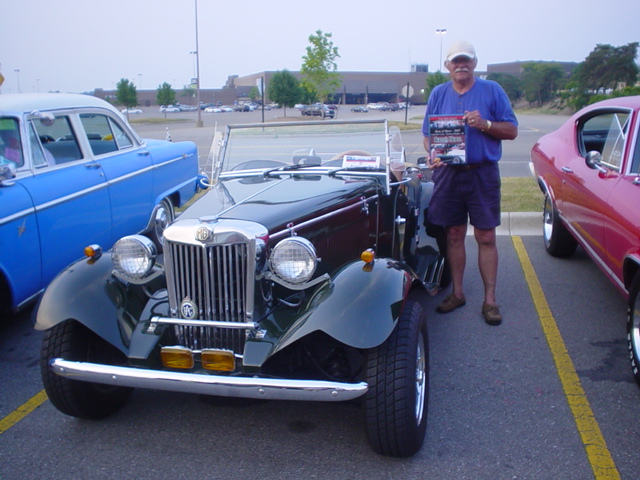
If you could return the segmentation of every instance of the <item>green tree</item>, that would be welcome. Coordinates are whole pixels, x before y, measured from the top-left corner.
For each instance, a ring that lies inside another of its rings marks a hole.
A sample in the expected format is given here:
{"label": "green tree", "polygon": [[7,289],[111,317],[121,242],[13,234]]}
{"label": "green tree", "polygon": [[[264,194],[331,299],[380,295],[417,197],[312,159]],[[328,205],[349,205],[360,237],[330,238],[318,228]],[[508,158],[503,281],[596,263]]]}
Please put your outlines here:
{"label": "green tree", "polygon": [[337,72],[337,67],[336,58],[340,57],[338,52],[338,48],[334,46],[331,40],[332,33],[323,33],[322,30],[317,30],[314,35],[310,35],[308,39],[311,45],[306,48],[306,55],[303,56],[303,63],[301,69],[303,77],[302,83],[307,90],[314,92],[319,101],[325,102],[328,96],[334,93],[340,85],[340,76]]}
{"label": "green tree", "polygon": [[499,83],[511,101],[512,105],[522,97],[523,91],[522,81],[513,75],[501,73],[492,73],[487,76],[487,79],[492,80]]}
{"label": "green tree", "polygon": [[531,104],[535,104],[541,106],[552,99],[563,84],[564,72],[562,68],[559,64],[550,62],[529,62],[523,65],[523,70],[522,79],[525,98]]}
{"label": "green tree", "polygon": [[127,79],[123,78],[116,84],[116,98],[118,102],[123,105],[127,108],[132,108],[138,105],[137,96],[137,90],[134,84]]}
{"label": "green tree", "polygon": [[157,103],[160,105],[170,105],[176,103],[176,93],[172,86],[166,82],[162,83],[164,84],[159,85],[157,90],[156,97]]}
{"label": "green tree", "polygon": [[278,71],[272,76],[267,88],[267,95],[270,100],[281,105],[284,109],[284,116],[286,116],[286,107],[293,108],[295,104],[301,101],[302,97],[302,92],[300,83],[296,77],[287,70]]}
{"label": "green tree", "polygon": [[[564,95],[567,105],[577,110],[587,105],[612,96],[622,96],[633,95],[635,90],[633,86],[638,80],[639,69],[635,61],[637,54],[638,42],[633,42],[621,47],[615,47],[599,44],[572,73],[571,80]],[[612,89],[611,96],[607,93]]]}
{"label": "green tree", "polygon": [[248,94],[249,98],[253,101],[254,101],[258,98],[261,97],[260,90],[255,86],[253,86],[250,90]]}
{"label": "green tree", "polygon": [[426,81],[426,85],[424,91],[424,95],[425,101],[428,101],[431,92],[436,86],[447,82],[447,77],[439,70],[434,73],[427,75]]}
{"label": "green tree", "polygon": [[620,47],[614,47],[610,45],[599,44],[574,71],[572,78],[580,87],[594,91],[610,89],[614,90],[619,87],[630,86],[634,85],[638,79],[639,69],[635,61],[639,42],[633,42]]}

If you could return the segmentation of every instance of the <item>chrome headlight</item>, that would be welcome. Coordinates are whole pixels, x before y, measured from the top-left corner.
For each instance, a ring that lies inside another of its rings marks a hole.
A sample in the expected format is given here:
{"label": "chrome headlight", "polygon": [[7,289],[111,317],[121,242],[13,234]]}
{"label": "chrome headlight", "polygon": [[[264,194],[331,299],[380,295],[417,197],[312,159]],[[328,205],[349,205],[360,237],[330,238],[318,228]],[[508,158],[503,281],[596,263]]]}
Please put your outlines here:
{"label": "chrome headlight", "polygon": [[318,261],[315,249],[312,243],[305,238],[297,237],[290,237],[279,242],[273,249],[271,253],[269,262],[270,268],[275,275],[286,282],[297,285],[307,282],[313,275],[317,266]]}
{"label": "chrome headlight", "polygon": [[140,235],[130,235],[122,238],[115,243],[112,253],[112,261],[116,272],[126,278],[130,278],[136,280],[146,277],[152,270],[155,264],[157,254],[157,250],[155,244],[151,240],[144,236]]}

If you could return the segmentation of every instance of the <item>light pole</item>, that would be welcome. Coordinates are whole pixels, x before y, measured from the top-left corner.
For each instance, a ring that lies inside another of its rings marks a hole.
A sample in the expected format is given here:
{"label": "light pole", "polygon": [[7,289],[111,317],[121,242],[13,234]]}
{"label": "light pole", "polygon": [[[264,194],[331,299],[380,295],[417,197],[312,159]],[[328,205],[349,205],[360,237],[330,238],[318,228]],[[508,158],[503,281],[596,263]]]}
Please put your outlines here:
{"label": "light pole", "polygon": [[20,75],[19,77],[20,71],[20,69],[15,69],[14,72],[16,73],[17,81],[18,93],[21,93],[20,80]]}
{"label": "light pole", "polygon": [[203,124],[201,116],[200,101],[200,86],[199,63],[199,57],[198,34],[198,5],[197,0],[195,0],[195,25],[196,47],[195,53],[196,63],[196,96],[197,118],[196,127],[203,127]]}
{"label": "light pole", "polygon": [[437,33],[440,37],[440,61],[438,70],[440,71],[443,64],[442,61],[442,52],[443,40],[443,36],[447,33],[447,29],[436,29],[436,35]]}

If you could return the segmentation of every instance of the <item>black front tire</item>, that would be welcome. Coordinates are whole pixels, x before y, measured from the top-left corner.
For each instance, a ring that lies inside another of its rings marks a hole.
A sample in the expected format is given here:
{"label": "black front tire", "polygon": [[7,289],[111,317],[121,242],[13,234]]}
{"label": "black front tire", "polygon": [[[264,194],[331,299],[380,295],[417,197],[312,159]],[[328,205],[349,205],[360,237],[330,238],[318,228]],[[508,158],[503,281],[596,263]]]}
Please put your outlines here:
{"label": "black front tire", "polygon": [[543,218],[543,234],[545,249],[551,255],[557,257],[569,257],[574,253],[577,247],[577,242],[563,223],[559,216],[558,211],[553,202],[549,194],[545,194]]}
{"label": "black front tire", "polygon": [[123,405],[129,397],[133,389],[125,387],[119,387],[72,380],[55,374],[49,367],[49,362],[55,358],[61,358],[72,361],[97,363],[111,365],[126,365],[126,358],[124,354],[81,324],[73,320],[69,320],[56,325],[44,333],[41,355],[41,374],[45,390],[52,404],[62,413],[79,418],[90,419],[96,419],[103,418],[111,414]]}
{"label": "black front tire", "polygon": [[426,315],[418,299],[408,297],[397,325],[391,336],[381,346],[368,350],[366,362],[366,378],[370,388],[364,398],[367,437],[371,447],[378,454],[396,457],[409,457],[418,452],[423,444],[426,432],[429,385],[429,366],[428,343]]}
{"label": "black front tire", "polygon": [[629,293],[627,323],[627,337],[629,352],[629,357],[633,374],[636,381],[640,387],[640,272],[635,277]]}

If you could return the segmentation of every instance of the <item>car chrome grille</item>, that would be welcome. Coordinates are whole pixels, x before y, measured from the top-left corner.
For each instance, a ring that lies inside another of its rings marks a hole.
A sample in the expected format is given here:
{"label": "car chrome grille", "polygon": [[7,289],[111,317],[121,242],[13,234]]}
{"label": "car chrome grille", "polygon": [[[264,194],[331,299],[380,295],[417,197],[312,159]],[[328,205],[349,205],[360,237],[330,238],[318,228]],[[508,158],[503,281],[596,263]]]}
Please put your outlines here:
{"label": "car chrome grille", "polygon": [[[175,304],[170,307],[180,318],[181,304],[186,300],[195,305],[195,319],[228,322],[246,322],[246,306],[247,244],[218,245],[208,246],[183,244],[167,242],[165,246],[165,257],[168,257],[166,268],[169,279],[170,299],[175,299]],[[192,349],[199,350],[205,348],[229,349],[237,353],[243,353],[246,330],[210,327],[174,326],[174,333],[179,344]]]}

